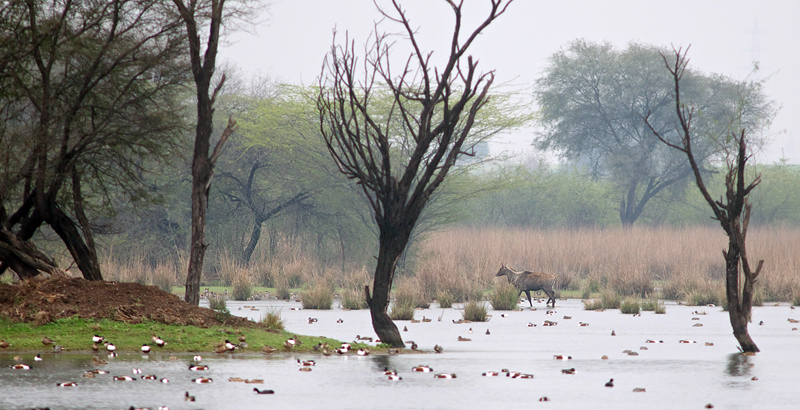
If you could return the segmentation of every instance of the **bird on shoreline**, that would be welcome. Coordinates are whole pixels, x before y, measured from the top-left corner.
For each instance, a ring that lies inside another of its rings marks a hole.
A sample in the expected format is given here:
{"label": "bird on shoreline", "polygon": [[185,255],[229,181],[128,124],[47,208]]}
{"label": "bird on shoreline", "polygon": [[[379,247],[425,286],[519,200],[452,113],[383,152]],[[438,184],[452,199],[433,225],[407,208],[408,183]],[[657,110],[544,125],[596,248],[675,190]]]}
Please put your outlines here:
{"label": "bird on shoreline", "polygon": [[56,342],[49,338],[50,337],[44,336],[41,341],[43,345],[47,346],[51,345]]}

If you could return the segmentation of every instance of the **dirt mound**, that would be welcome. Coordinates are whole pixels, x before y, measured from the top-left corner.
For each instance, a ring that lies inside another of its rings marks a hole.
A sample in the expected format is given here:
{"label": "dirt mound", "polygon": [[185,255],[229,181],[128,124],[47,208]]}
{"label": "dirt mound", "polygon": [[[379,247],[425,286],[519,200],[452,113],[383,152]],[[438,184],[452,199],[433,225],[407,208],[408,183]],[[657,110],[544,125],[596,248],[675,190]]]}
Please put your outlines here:
{"label": "dirt mound", "polygon": [[81,318],[94,319],[106,318],[129,323],[139,323],[147,320],[176,325],[191,325],[201,327],[208,327],[224,325],[242,327],[260,327],[259,324],[246,319],[234,316],[227,317],[224,323],[217,319],[217,313],[209,309],[190,305],[179,298],[154,286],[147,286],[136,283],[87,281],[81,278],[68,278],[58,277],[53,279],[23,281],[17,284],[0,284],[0,316],[19,322],[34,322],[40,325],[56,319],[76,316]]}

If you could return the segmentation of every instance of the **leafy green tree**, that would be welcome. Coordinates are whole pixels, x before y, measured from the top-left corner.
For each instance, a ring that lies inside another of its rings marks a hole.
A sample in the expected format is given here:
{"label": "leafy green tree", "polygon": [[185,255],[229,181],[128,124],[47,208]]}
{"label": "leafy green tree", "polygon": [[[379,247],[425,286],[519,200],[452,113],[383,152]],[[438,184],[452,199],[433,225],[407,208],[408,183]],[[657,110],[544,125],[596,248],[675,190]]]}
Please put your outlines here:
{"label": "leafy green tree", "polygon": [[[681,154],[661,144],[644,122],[646,116],[657,133],[667,136],[676,135],[676,116],[672,106],[674,85],[664,71],[659,48],[633,43],[624,50],[616,50],[608,43],[597,44],[582,40],[577,40],[552,56],[543,76],[537,82],[535,97],[541,109],[541,122],[545,129],[536,142],[540,148],[558,151],[565,158],[588,168],[596,177],[610,177],[620,188],[619,216],[623,226],[632,226],[641,215],[649,201],[661,194],[666,188],[685,180],[691,175],[691,171]],[[696,137],[694,152],[701,170],[720,153],[716,141],[727,136],[732,119],[737,118],[746,129],[760,130],[774,118],[775,110],[764,94],[761,82],[735,80],[719,75],[709,75],[687,70],[682,89],[685,101],[691,101],[698,111],[695,120]],[[743,107],[740,113],[733,107]]]}
{"label": "leafy green tree", "polygon": [[98,220],[113,214],[113,199],[123,197],[132,202],[148,198],[148,190],[142,177],[159,158],[164,158],[178,142],[184,123],[174,112],[180,111],[179,90],[187,78],[187,68],[180,56],[179,31],[159,0],[118,0],[99,2],[50,1],[5,1],[0,10],[0,141],[2,146],[0,200],[0,270],[10,268],[23,278],[56,271],[56,264],[34,246],[32,238],[45,225],[53,229],[85,277],[91,280],[102,280],[94,237]]}

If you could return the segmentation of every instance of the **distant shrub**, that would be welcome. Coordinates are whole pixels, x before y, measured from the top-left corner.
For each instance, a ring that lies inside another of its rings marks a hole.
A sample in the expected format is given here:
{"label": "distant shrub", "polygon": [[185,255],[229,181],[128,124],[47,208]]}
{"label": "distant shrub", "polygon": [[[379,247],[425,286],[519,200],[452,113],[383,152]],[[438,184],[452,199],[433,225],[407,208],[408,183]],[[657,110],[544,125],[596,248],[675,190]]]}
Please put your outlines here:
{"label": "distant shrub", "polygon": [[488,312],[485,303],[474,300],[469,300],[464,306],[464,310],[462,314],[463,319],[466,320],[476,322],[485,322],[488,316]]}
{"label": "distant shrub", "polygon": [[620,307],[621,302],[621,298],[619,294],[613,290],[609,289],[605,289],[607,290],[602,291],[600,295],[600,299],[602,303],[604,309],[616,309]]}
{"label": "distant shrub", "polygon": [[264,325],[270,330],[280,331],[284,330],[284,323],[281,317],[280,312],[277,311],[273,312],[268,312],[266,316],[262,317],[261,322]]}
{"label": "distant shrub", "polygon": [[589,300],[585,300],[583,301],[585,310],[602,310],[603,308],[603,303],[601,300],[597,299],[591,299]]}
{"label": "distant shrub", "polygon": [[351,310],[355,310],[366,309],[368,306],[363,293],[356,290],[349,289],[342,292],[341,300],[341,304],[343,309]]}
{"label": "distant shrub", "polygon": [[332,308],[333,298],[333,291],[327,286],[321,284],[317,284],[301,293],[301,301],[304,309],[311,309],[328,310]]}
{"label": "distant shrub", "polygon": [[401,291],[397,291],[394,302],[389,316],[394,320],[410,320],[414,318],[414,314],[417,304],[415,296],[411,292]]}
{"label": "distant shrub", "polygon": [[451,308],[454,301],[454,296],[450,292],[446,291],[438,291],[436,295],[436,299],[438,303],[440,308]]}
{"label": "distant shrub", "polygon": [[218,295],[214,295],[209,298],[209,308],[216,311],[227,311],[226,301],[223,296]]}
{"label": "distant shrub", "polygon": [[719,305],[721,301],[718,293],[710,289],[695,289],[689,293],[686,297],[686,304],[694,306],[704,306],[712,304],[715,305]]}
{"label": "distant shrub", "polygon": [[591,296],[591,290],[587,287],[583,287],[582,290],[581,299],[589,299]]}
{"label": "distant shrub", "polygon": [[284,280],[281,280],[278,284],[276,290],[276,297],[280,300],[288,300],[291,298],[291,294],[289,288],[288,282]]}
{"label": "distant shrub", "polygon": [[650,299],[646,300],[641,300],[641,309],[644,311],[652,311],[658,314],[662,314],[665,313],[665,307],[663,303],[655,299]]}
{"label": "distant shrub", "polygon": [[620,303],[620,309],[621,313],[626,314],[637,314],[640,312],[640,308],[639,299],[627,298]]}
{"label": "distant shrub", "polygon": [[503,282],[502,284],[495,286],[489,296],[489,300],[494,310],[515,310],[518,302],[519,290],[513,285],[507,282]]}
{"label": "distant shrub", "polygon": [[234,276],[232,280],[232,296],[234,300],[238,300],[242,301],[247,300],[252,296],[253,290],[253,285],[251,279],[246,271],[241,271],[238,275]]}

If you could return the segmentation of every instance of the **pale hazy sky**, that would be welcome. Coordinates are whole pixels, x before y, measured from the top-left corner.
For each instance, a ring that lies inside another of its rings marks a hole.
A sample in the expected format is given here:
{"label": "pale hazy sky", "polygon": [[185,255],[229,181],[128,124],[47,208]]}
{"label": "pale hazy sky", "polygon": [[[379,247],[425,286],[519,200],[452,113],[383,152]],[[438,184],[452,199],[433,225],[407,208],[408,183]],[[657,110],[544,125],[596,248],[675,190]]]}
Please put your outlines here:
{"label": "pale hazy sky", "polygon": [[[757,78],[769,77],[766,93],[782,107],[771,128],[773,140],[759,156],[759,162],[773,162],[785,156],[792,163],[800,163],[800,56],[800,0],[676,0],[666,1],[644,0],[567,0],[553,1],[515,0],[507,13],[486,29],[469,53],[480,60],[479,69],[496,70],[497,82],[512,82],[520,87],[531,86],[547,64],[547,58],[574,39],[581,38],[596,42],[607,41],[622,49],[631,41],[663,46],[692,46],[689,55],[693,69],[724,74],[737,79],[745,79],[751,72],[754,58],[761,62]],[[363,45],[379,16],[371,0],[279,0],[272,3],[262,22],[248,32],[238,32],[229,36],[220,56],[250,73],[261,72],[283,82],[313,84],[320,72],[323,58],[331,46],[333,28],[337,29],[341,39],[346,30],[358,45]],[[401,0],[415,26],[419,27],[424,49],[435,50],[448,40],[452,29],[452,14],[442,0]],[[533,138],[528,131],[500,138],[491,151],[505,148],[518,151],[529,145]],[[465,30],[474,28],[476,19],[484,17],[489,0],[467,0]],[[383,22],[380,31],[399,32],[399,26]],[[377,0],[380,5],[391,5],[389,0]]]}

